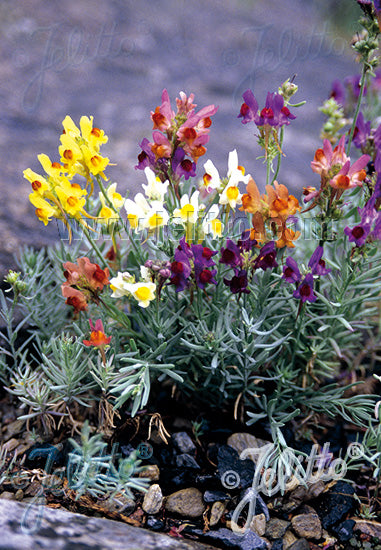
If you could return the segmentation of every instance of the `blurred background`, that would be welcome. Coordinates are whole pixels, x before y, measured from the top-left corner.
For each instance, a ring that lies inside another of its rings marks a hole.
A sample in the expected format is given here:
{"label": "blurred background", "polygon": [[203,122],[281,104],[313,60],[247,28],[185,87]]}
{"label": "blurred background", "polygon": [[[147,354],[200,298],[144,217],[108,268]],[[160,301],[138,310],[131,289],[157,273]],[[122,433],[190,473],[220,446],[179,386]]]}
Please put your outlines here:
{"label": "blurred background", "polygon": [[214,117],[207,154],[199,160],[198,176],[202,176],[204,162],[210,157],[222,174],[226,173],[228,152],[236,147],[240,162],[262,188],[264,173],[254,135],[254,125],[242,125],[237,117],[243,91],[250,87],[262,105],[268,91],[275,91],[284,80],[294,75],[299,88],[295,101],[307,100],[306,106],[294,111],[298,118],[287,128],[281,182],[289,186],[299,198],[303,186],[317,184],[309,165],[315,150],[320,144],[319,134],[323,118],[317,109],[329,94],[332,80],[358,72],[349,44],[360,10],[355,0],[207,0],[106,0],[17,0],[0,0],[0,135],[1,152],[0,175],[0,273],[14,265],[12,256],[21,244],[40,246],[60,237],[54,220],[46,227],[38,221],[28,200],[30,185],[22,176],[23,169],[29,167],[41,173],[36,154],[44,152],[56,161],[62,119],[68,114],[78,123],[81,115],[93,115],[95,125],[105,130],[110,140],[101,150],[115,165],[107,170],[108,176],[133,197],[144,181],[144,174],[134,169],[141,139],[151,136],[152,124],[148,114],[160,103],[162,89],[167,88],[173,101],[179,91],[193,92],[199,108],[211,103],[219,105],[219,111]]}

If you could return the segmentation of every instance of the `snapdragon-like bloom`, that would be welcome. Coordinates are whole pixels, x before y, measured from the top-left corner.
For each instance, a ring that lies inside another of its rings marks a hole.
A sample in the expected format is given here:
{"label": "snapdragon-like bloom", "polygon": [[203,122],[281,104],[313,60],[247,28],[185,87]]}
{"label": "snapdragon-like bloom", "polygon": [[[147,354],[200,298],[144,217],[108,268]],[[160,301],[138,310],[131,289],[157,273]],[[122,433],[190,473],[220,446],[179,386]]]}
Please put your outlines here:
{"label": "snapdragon-like bloom", "polygon": [[358,248],[364,245],[370,233],[370,225],[363,224],[359,224],[352,228],[347,227],[344,228],[344,232],[348,237],[349,242],[354,242]]}
{"label": "snapdragon-like bloom", "polygon": [[371,122],[369,121],[365,122],[365,120],[362,111],[358,115],[356,122],[356,125],[353,138],[353,143],[356,147],[360,149],[364,149],[370,136],[371,126]]}
{"label": "snapdragon-like bloom", "polygon": [[281,126],[290,124],[290,121],[296,118],[284,104],[284,99],[281,94],[268,92],[266,99],[265,107],[258,113],[258,103],[251,90],[246,90],[243,95],[244,103],[242,104],[238,118],[242,118],[242,123],[246,124],[247,123],[253,121],[258,127],[263,126],[270,126],[274,128],[280,128]]}
{"label": "snapdragon-like bloom", "polygon": [[302,277],[298,266],[296,261],[291,257],[286,258],[286,263],[283,269],[283,273],[282,278],[287,282],[292,283],[296,283],[300,282],[301,278]]}
{"label": "snapdragon-like bloom", "polygon": [[99,348],[103,348],[110,343],[112,337],[107,337],[104,331],[103,323],[101,319],[96,320],[94,327],[92,320],[89,318],[89,322],[91,330],[90,339],[88,340],[83,340],[83,344],[86,346],[93,346]]}
{"label": "snapdragon-like bloom", "polygon": [[77,259],[77,264],[70,262],[63,263],[64,273],[66,280],[61,286],[62,294],[66,299],[66,303],[73,306],[76,312],[87,309],[87,305],[88,301],[99,302],[99,296],[105,286],[109,284],[109,271],[107,267],[104,271],[98,264],[91,263],[87,257],[82,257]]}
{"label": "snapdragon-like bloom", "polygon": [[111,278],[110,283],[110,287],[112,291],[111,298],[120,298],[124,296],[130,296],[130,291],[131,285],[135,282],[135,278],[128,272],[118,272],[116,277]]}
{"label": "snapdragon-like bloom", "polygon": [[314,292],[314,282],[312,273],[307,273],[302,281],[298,287],[293,293],[294,297],[301,300],[303,304],[307,301],[311,302],[315,302],[317,298]]}
{"label": "snapdragon-like bloom", "polygon": [[278,263],[276,261],[276,257],[277,253],[276,248],[274,241],[271,241],[264,245],[261,249],[254,263],[254,269],[261,268],[262,270],[271,269],[278,266]]}
{"label": "snapdragon-like bloom", "polygon": [[250,178],[250,174],[245,176],[243,167],[238,165],[238,158],[237,151],[235,150],[229,153],[228,164],[227,181],[223,187],[219,199],[219,203],[223,205],[229,204],[233,209],[238,205],[242,204],[242,195],[239,190],[238,186],[240,182],[247,184]]}
{"label": "snapdragon-like bloom", "polygon": [[[361,217],[361,222],[354,227],[353,228],[345,227],[344,232],[348,237],[349,242],[354,242],[359,247],[364,245],[369,235],[372,234],[372,237],[378,239],[381,237],[379,231],[381,216],[381,212],[378,212],[375,208],[376,197],[374,193],[373,195],[364,208],[358,208],[358,211]],[[375,228],[372,230],[373,223]]]}
{"label": "snapdragon-like bloom", "polygon": [[230,280],[226,278],[223,279],[224,284],[229,287],[233,294],[240,294],[244,293],[249,294],[250,292],[248,288],[248,279],[246,270],[240,269],[242,270],[236,270],[235,274]]}
{"label": "snapdragon-like bloom", "polygon": [[221,247],[221,257],[219,262],[234,268],[241,266],[243,261],[240,248],[230,239],[227,239],[226,243],[226,247]]}
{"label": "snapdragon-like bloom", "polygon": [[343,84],[339,79],[335,79],[332,83],[332,86],[330,95],[339,105],[344,106],[345,104],[345,88]]}
{"label": "snapdragon-like bloom", "polygon": [[183,237],[180,241],[174,255],[174,260],[171,265],[171,271],[172,275],[169,283],[174,285],[177,292],[183,290],[190,285],[192,280],[197,287],[204,289],[208,283],[217,284],[215,279],[216,269],[211,269],[216,263],[211,259],[217,252],[201,245],[195,244],[189,245]]}
{"label": "snapdragon-like bloom", "polygon": [[173,213],[173,219],[174,223],[179,224],[194,224],[197,222],[199,213],[199,191],[194,191],[191,197],[186,194],[182,195],[180,200],[180,204],[181,208],[175,209]]}
{"label": "snapdragon-like bloom", "polygon": [[142,186],[144,190],[146,197],[150,200],[158,201],[163,203],[166,194],[168,189],[169,181],[163,183],[148,166],[144,170],[145,175],[147,179],[147,185],[143,184]]}
{"label": "snapdragon-like bloom", "polygon": [[206,215],[203,220],[202,229],[205,234],[212,234],[213,238],[222,237],[222,232],[223,226],[221,220],[218,218],[219,214],[219,208],[217,204],[213,204],[208,211]]}
{"label": "snapdragon-like bloom", "polygon": [[186,157],[184,149],[178,148],[175,152],[172,162],[172,168],[174,172],[177,176],[182,177],[182,175],[186,181],[191,177],[196,177],[196,163]]}
{"label": "snapdragon-like bloom", "polygon": [[138,301],[138,305],[144,308],[148,307],[151,301],[155,299],[156,285],[152,282],[138,282],[131,285],[130,292],[133,297]]}
{"label": "snapdragon-like bloom", "polygon": [[331,269],[326,267],[325,261],[322,258],[324,250],[322,246],[317,246],[309,261],[308,266],[311,270],[312,274],[315,275],[324,276],[331,272]]}

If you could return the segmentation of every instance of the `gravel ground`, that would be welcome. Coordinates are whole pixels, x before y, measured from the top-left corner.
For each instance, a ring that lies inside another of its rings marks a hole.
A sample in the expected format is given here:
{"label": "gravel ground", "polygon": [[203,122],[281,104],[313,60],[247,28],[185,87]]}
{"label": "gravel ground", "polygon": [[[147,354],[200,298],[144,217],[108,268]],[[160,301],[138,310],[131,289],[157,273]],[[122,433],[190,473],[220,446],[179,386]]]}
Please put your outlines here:
{"label": "gravel ground", "polygon": [[77,121],[82,114],[94,115],[96,125],[105,129],[110,139],[104,150],[116,164],[108,174],[125,190],[136,191],[143,181],[141,173],[134,170],[139,141],[151,132],[150,110],[160,103],[161,90],[166,87],[173,98],[181,90],[195,93],[198,106],[214,103],[219,105],[205,161],[210,157],[222,172],[226,169],[227,152],[237,147],[240,163],[263,185],[263,167],[255,158],[258,152],[253,140],[253,128],[242,126],[236,118],[244,89],[251,87],[262,103],[268,90],[275,90],[282,81],[295,74],[299,89],[296,99],[308,101],[288,130],[284,149],[286,153],[282,182],[290,186],[299,195],[301,187],[315,182],[309,163],[319,141],[318,136],[322,118],[317,109],[327,95],[332,80],[357,71],[346,40],[335,33],[323,18],[323,6],[312,0],[290,0],[286,3],[275,0],[191,0],[137,0],[65,0],[31,0],[3,0],[0,4],[0,140],[2,155],[0,167],[0,229],[2,238],[0,248],[0,272],[13,265],[12,256],[21,244],[39,245],[58,239],[57,227],[52,222],[46,229],[35,217],[28,199],[29,185],[21,175],[26,166],[39,171],[37,154],[43,152],[55,157],[63,118],[69,113]]}

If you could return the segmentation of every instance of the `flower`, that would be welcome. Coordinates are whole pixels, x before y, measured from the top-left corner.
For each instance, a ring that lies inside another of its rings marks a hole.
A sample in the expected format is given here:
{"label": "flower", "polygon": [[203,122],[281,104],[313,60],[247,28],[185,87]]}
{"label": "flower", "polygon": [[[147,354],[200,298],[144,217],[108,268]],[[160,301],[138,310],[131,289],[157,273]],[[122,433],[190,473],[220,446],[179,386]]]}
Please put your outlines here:
{"label": "flower", "polygon": [[66,286],[64,283],[61,287],[63,297],[66,298],[65,303],[74,307],[74,313],[78,313],[81,311],[85,311],[88,307],[87,299],[81,291],[77,289],[70,286]]}
{"label": "flower", "polygon": [[240,112],[237,118],[242,118],[241,123],[246,124],[249,122],[253,121],[257,124],[259,120],[258,109],[258,103],[252,91],[248,88],[243,94],[244,103],[241,105]]}
{"label": "flower", "polygon": [[221,257],[219,262],[232,267],[237,267],[242,265],[242,261],[241,252],[240,248],[230,239],[227,239],[226,246],[221,248]]}
{"label": "flower", "polygon": [[223,279],[225,285],[229,286],[230,289],[233,294],[251,293],[248,288],[248,282],[247,271],[242,269],[243,270],[237,270],[234,276],[229,280],[226,278]]}
{"label": "flower", "polygon": [[104,332],[104,328],[101,319],[97,319],[94,327],[92,320],[89,318],[89,322],[91,330],[90,340],[83,340],[83,344],[86,346],[92,346],[100,348],[103,348],[110,343],[112,337],[107,337]]}
{"label": "flower", "polygon": [[100,292],[102,291],[104,287],[110,283],[109,279],[109,269],[102,270],[98,264],[91,263],[88,257],[81,257],[77,259],[77,264],[70,262],[63,263],[64,274],[66,281],[63,285],[74,286],[82,290],[87,290],[93,293]]}
{"label": "flower", "polygon": [[126,199],[124,206],[127,213],[127,218],[132,228],[136,231],[140,231],[146,228],[148,228],[151,232],[167,224],[169,220],[169,215],[161,201],[154,200],[149,203],[142,193],[138,193],[133,200],[129,199]]}
{"label": "flower", "polygon": [[354,162],[352,166],[350,164],[350,159],[346,162],[337,175],[332,178],[328,183],[334,188],[343,190],[353,188],[357,186],[362,186],[364,180],[366,176],[366,172],[364,169],[368,163],[370,159],[370,155],[362,155],[358,160]]}
{"label": "flower", "polygon": [[217,169],[211,160],[208,160],[204,165],[204,169],[205,171],[202,182],[200,185],[200,189],[204,195],[212,192],[221,188],[222,188],[222,182],[220,178],[219,173]]}
{"label": "flower", "polygon": [[331,91],[330,96],[331,98],[335,99],[336,103],[343,106],[345,105],[345,88],[343,84],[339,79],[335,79],[332,83]]}
{"label": "flower", "polygon": [[235,149],[229,153],[228,164],[228,169],[227,176],[228,180],[223,189],[218,202],[223,205],[228,203],[232,209],[237,205],[242,204],[242,195],[239,190],[238,185],[241,181],[247,185],[250,179],[250,175],[245,176],[243,167],[238,165],[238,158],[237,152]]}
{"label": "flower", "polygon": [[311,270],[312,274],[315,275],[324,276],[331,272],[331,269],[325,267],[325,262],[322,257],[324,251],[322,246],[317,246],[309,261],[308,266]]}
{"label": "flower", "polygon": [[135,282],[135,278],[128,272],[118,272],[117,276],[110,279],[110,287],[112,291],[111,298],[120,298],[124,296],[130,296],[130,291],[131,285]]}
{"label": "flower", "polygon": [[134,168],[142,170],[147,167],[154,168],[155,166],[155,155],[152,151],[151,145],[148,139],[144,138],[140,144],[142,150],[138,157],[138,163]]}
{"label": "flower", "polygon": [[140,307],[146,308],[155,297],[156,285],[152,282],[139,282],[137,283],[133,283],[130,288],[130,292],[133,297],[137,300]]}
{"label": "flower", "polygon": [[198,201],[199,197],[199,191],[195,190],[190,198],[187,194],[182,195],[180,201],[181,208],[175,209],[173,213],[173,221],[177,224],[181,224],[196,223],[198,219],[199,205]]}
{"label": "flower", "polygon": [[301,299],[302,303],[304,303],[307,301],[311,302],[315,302],[317,298],[314,293],[313,286],[313,277],[312,273],[307,273],[297,289],[292,293],[295,298]]}
{"label": "flower", "polygon": [[167,192],[169,181],[162,183],[160,179],[156,176],[152,169],[147,166],[144,170],[145,175],[147,179],[148,185],[142,185],[145,192],[146,197],[151,200],[158,201],[162,203],[164,201],[164,197]]}
{"label": "flower", "polygon": [[251,90],[246,90],[243,95],[244,103],[242,104],[238,118],[242,118],[242,123],[246,124],[247,123],[253,121],[258,127],[263,126],[269,126],[277,129],[284,125],[290,124],[290,121],[296,118],[284,104],[284,98],[281,94],[268,92],[266,99],[265,107],[258,114],[258,103]]}
{"label": "flower", "polygon": [[365,122],[364,117],[362,112],[360,112],[357,118],[356,125],[353,138],[353,142],[356,147],[360,149],[364,149],[370,136],[371,126],[371,121]]}
{"label": "flower", "polygon": [[213,204],[208,211],[206,215],[203,220],[202,227],[204,234],[212,234],[213,238],[220,237],[222,236],[222,221],[218,218],[219,212],[219,208],[217,204]]}
{"label": "flower", "polygon": [[300,282],[301,278],[301,274],[296,261],[291,257],[286,258],[286,263],[283,269],[283,273],[282,278],[286,281],[290,283],[296,283]]}
{"label": "flower", "polygon": [[255,261],[254,266],[255,269],[260,268],[263,270],[270,268],[271,269],[278,266],[278,264],[276,261],[276,257],[277,253],[274,241],[270,241],[262,247]]}
{"label": "flower", "polygon": [[184,179],[187,180],[191,177],[196,177],[196,163],[191,161],[190,159],[185,158],[185,152],[183,148],[178,148],[175,152],[172,161],[172,168],[176,175],[180,177],[184,176]]}
{"label": "flower", "polygon": [[370,225],[365,225],[359,224],[352,228],[351,230],[348,226],[344,228],[344,232],[348,237],[349,242],[354,242],[357,247],[363,246],[365,243],[367,238],[370,233]]}

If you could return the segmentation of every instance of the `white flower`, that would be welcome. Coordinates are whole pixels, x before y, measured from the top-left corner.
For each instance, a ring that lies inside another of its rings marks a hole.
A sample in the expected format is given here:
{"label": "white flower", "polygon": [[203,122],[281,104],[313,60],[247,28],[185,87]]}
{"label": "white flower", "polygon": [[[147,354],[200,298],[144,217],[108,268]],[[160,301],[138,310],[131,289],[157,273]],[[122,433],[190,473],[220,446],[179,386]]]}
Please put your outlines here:
{"label": "white flower", "polygon": [[155,283],[151,282],[140,282],[138,283],[134,283],[131,287],[131,293],[134,298],[138,301],[138,305],[144,308],[148,306],[151,301],[155,299],[155,295],[156,287]]}
{"label": "white flower", "polygon": [[194,191],[191,197],[189,198],[188,194],[184,194],[180,200],[181,209],[175,209],[173,213],[174,219],[173,218],[174,223],[180,224],[189,223],[196,223],[198,219],[198,215],[200,207],[198,202],[199,196],[199,191]]}
{"label": "white flower", "polygon": [[238,151],[234,150],[229,153],[228,162],[228,171],[227,176],[229,179],[229,184],[237,186],[239,182],[243,182],[246,186],[248,183],[250,178],[249,174],[245,176],[243,167],[238,165],[238,157],[237,152]]}
{"label": "white flower", "polygon": [[135,196],[134,200],[128,199],[127,198],[124,204],[124,207],[127,213],[127,218],[129,222],[131,227],[137,231],[144,229],[144,223],[146,216],[150,209],[150,206],[147,201],[143,194],[139,193]]}
{"label": "white flower", "polygon": [[141,277],[144,282],[150,282],[151,280],[151,273],[149,269],[145,266],[141,266],[140,269]]}
{"label": "white flower", "polygon": [[222,236],[222,223],[218,218],[219,212],[219,208],[217,204],[213,204],[207,213],[203,221],[202,227],[204,234],[208,234],[212,233],[213,237],[214,238]]}
{"label": "white flower", "polygon": [[110,185],[106,192],[107,196],[114,208],[118,210],[124,205],[125,199],[116,191],[117,183],[112,183],[114,184]]}
{"label": "white flower", "polygon": [[154,230],[158,228],[168,224],[169,219],[169,215],[164,207],[162,202],[158,201],[153,201],[150,206],[145,218],[142,223],[144,228],[148,228],[150,230]]}
{"label": "white flower", "polygon": [[200,184],[200,188],[210,194],[213,190],[217,190],[221,189],[222,184],[220,176],[218,171],[211,160],[207,160],[204,165],[205,172],[202,183]]}
{"label": "white flower", "polygon": [[142,185],[143,188],[147,197],[152,200],[157,201],[163,202],[165,194],[166,194],[169,183],[168,181],[162,183],[158,177],[157,178],[151,168],[147,167],[143,170],[147,179],[148,185]]}
{"label": "white flower", "polygon": [[113,292],[111,297],[115,298],[119,298],[125,296],[131,295],[131,289],[134,283],[134,277],[130,273],[126,272],[118,272],[117,276],[110,279],[110,287]]}

